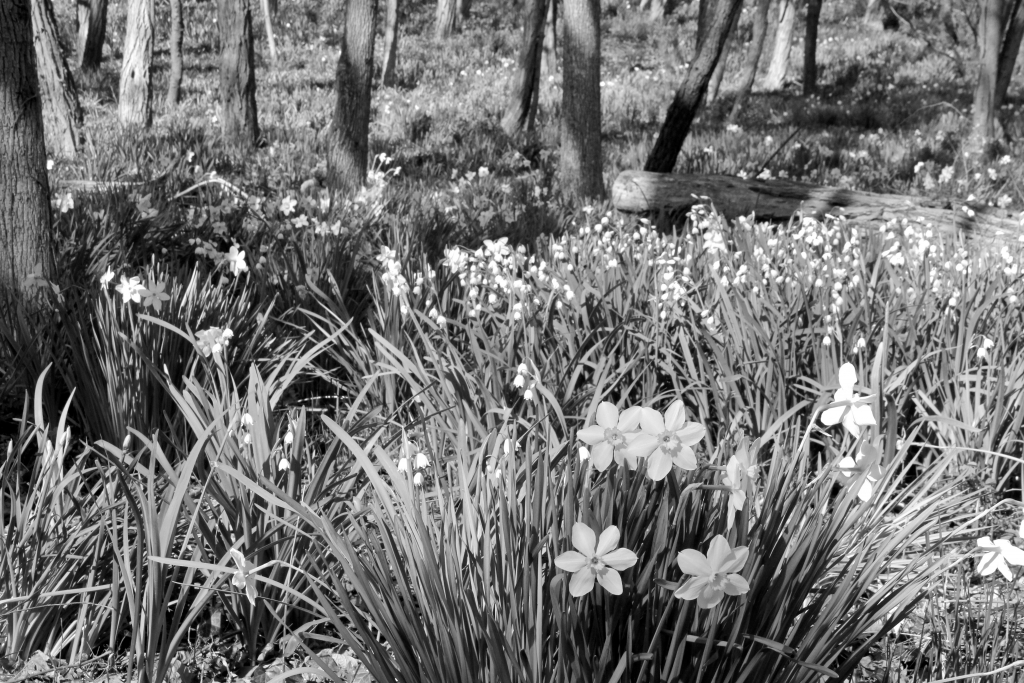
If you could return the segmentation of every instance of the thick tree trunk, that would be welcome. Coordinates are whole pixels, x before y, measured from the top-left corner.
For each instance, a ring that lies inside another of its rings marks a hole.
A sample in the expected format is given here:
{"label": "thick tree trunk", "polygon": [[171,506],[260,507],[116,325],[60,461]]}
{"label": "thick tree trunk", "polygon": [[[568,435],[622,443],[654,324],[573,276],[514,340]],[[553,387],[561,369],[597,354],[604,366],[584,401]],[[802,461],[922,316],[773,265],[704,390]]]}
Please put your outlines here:
{"label": "thick tree trunk", "polygon": [[25,282],[39,264],[41,276],[50,277],[53,271],[50,220],[50,202],[41,104],[34,62],[30,1],[26,0],[3,0],[0,4],[0,160],[0,245],[0,315],[8,324],[12,321],[10,307],[22,296],[32,296],[35,286]]}
{"label": "thick tree trunk", "polygon": [[612,204],[617,210],[633,213],[662,211],[672,213],[689,211],[695,204],[708,202],[700,198],[707,197],[721,215],[731,220],[754,214],[759,221],[787,221],[798,212],[819,218],[828,214],[846,217],[850,222],[880,224],[895,219],[906,219],[916,224],[928,223],[945,232],[959,234],[983,241],[1015,243],[1023,231],[1018,221],[1002,211],[976,206],[971,213],[963,211],[964,201],[934,200],[923,197],[880,194],[817,186],[785,180],[760,181],[755,179],[745,180],[734,176],[699,174],[661,174],[636,171],[623,171],[612,186]]}
{"label": "thick tree trunk", "polygon": [[153,49],[153,0],[127,0],[127,10],[126,31],[120,80],[118,114],[121,125],[150,127],[152,120],[151,70]]}
{"label": "thick tree trunk", "polygon": [[1006,22],[1006,27],[999,55],[998,74],[996,83],[994,107],[997,113],[1004,104],[1024,36],[1024,0],[1012,0]]}
{"label": "thick tree trunk", "polygon": [[564,0],[565,28],[563,51],[563,92],[560,169],[563,192],[572,197],[604,199],[601,145],[601,128],[599,0]]}
{"label": "thick tree trunk", "polygon": [[784,85],[789,65],[789,58],[796,21],[797,7],[797,0],[780,0],[779,9],[779,21],[776,31],[772,55],[764,85],[765,91],[779,91]]}
{"label": "thick tree trunk", "polygon": [[732,124],[736,122],[752,89],[756,76],[758,63],[763,49],[767,33],[768,17],[771,0],[757,0],[753,21],[752,39],[748,47],[741,73],[734,103],[728,118],[728,123]]}
{"label": "thick tree trunk", "polygon": [[244,145],[255,145],[259,138],[259,130],[255,95],[256,89],[254,62],[252,15],[249,0],[218,0],[218,25],[220,30],[221,52],[220,82],[222,131],[225,139]]}
{"label": "thick tree trunk", "polygon": [[654,146],[644,167],[647,171],[667,173],[672,171],[696,113],[698,107],[704,96],[712,74],[721,56],[731,27],[742,4],[742,0],[719,0],[709,12],[707,32],[700,39],[698,52],[682,83],[676,92]]}
{"label": "thick tree trunk", "polygon": [[382,85],[387,86],[394,86],[398,80],[396,75],[399,28],[399,0],[386,0],[384,36],[384,63],[382,71]]}
{"label": "thick tree trunk", "polygon": [[93,72],[99,69],[102,57],[102,51],[105,35],[107,12],[107,0],[78,0],[78,31],[77,60],[79,68],[84,72]]}
{"label": "thick tree trunk", "polygon": [[526,0],[523,8],[524,18],[523,40],[520,51],[518,68],[513,90],[511,103],[502,120],[502,127],[508,135],[514,135],[520,131],[532,120],[534,113],[533,105],[539,92],[540,64],[544,32],[544,26],[547,9],[547,0]]}
{"label": "thick tree trunk", "polygon": [[542,76],[546,77],[554,75],[558,69],[558,8],[559,0],[549,0],[544,32],[544,39],[542,48],[541,71]]}
{"label": "thick tree trunk", "polygon": [[727,38],[726,44],[710,79],[705,100],[707,104],[711,104],[717,100],[727,67],[728,57],[735,33],[739,23],[740,12],[737,12],[729,29],[729,38]]}
{"label": "thick tree trunk", "polygon": [[271,0],[261,0],[261,8],[264,19],[264,23],[271,63],[276,65],[278,61],[278,54],[272,20],[272,12],[270,4]]}
{"label": "thick tree trunk", "polygon": [[170,0],[170,33],[169,37],[170,63],[167,92],[165,102],[165,107],[170,110],[176,107],[180,100],[180,90],[183,72],[183,51],[184,19],[182,9],[182,0]]}
{"label": "thick tree trunk", "polygon": [[447,38],[454,33],[457,27],[458,15],[458,7],[457,0],[437,0],[435,19],[435,38],[439,40]]}
{"label": "thick tree trunk", "polygon": [[43,107],[44,127],[47,144],[54,154],[74,158],[78,149],[80,128],[82,123],[82,111],[75,83],[58,41],[56,24],[51,0],[31,0],[32,21],[34,32],[35,56]]}
{"label": "thick tree trunk", "polygon": [[975,88],[972,119],[972,129],[968,148],[976,152],[984,152],[989,144],[997,138],[996,101],[996,85],[998,77],[999,55],[1003,32],[1003,18],[1005,14],[1005,0],[982,0],[977,40],[979,70]]}
{"label": "thick tree trunk", "polygon": [[807,10],[805,28],[803,75],[803,95],[808,96],[814,94],[817,90],[817,68],[816,51],[818,39],[818,30],[822,0],[807,0]]}
{"label": "thick tree trunk", "polygon": [[354,193],[365,182],[369,149],[369,129],[375,24],[378,0],[348,0],[345,15],[345,26],[336,73],[336,101],[333,121],[332,142],[328,157],[328,185],[332,190],[346,194]]}

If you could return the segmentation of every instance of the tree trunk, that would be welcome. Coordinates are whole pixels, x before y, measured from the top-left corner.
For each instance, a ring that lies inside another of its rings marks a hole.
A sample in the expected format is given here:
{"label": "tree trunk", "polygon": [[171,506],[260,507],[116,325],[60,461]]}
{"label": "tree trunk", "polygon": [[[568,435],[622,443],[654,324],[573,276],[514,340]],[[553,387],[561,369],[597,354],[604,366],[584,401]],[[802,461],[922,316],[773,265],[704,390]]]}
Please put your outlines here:
{"label": "tree trunk", "polygon": [[153,49],[153,0],[128,0],[126,26],[120,84],[118,114],[121,125],[150,127],[152,120],[151,70]]}
{"label": "tree trunk", "polygon": [[345,15],[345,26],[336,73],[336,101],[333,122],[333,138],[328,157],[328,185],[332,190],[346,194],[354,193],[365,182],[369,149],[369,129],[375,24],[378,0],[348,0]]}
{"label": "tree trunk", "polygon": [[739,79],[739,84],[733,106],[728,118],[728,123],[732,124],[736,122],[751,91],[756,77],[758,63],[761,55],[767,34],[768,16],[771,0],[757,0],[753,22],[753,32]]}
{"label": "tree trunk", "polygon": [[107,0],[78,0],[78,31],[77,60],[79,68],[84,72],[93,72],[99,69],[101,63],[103,43],[105,38],[107,11]]}
{"label": "tree trunk", "polygon": [[698,52],[682,83],[676,92],[654,146],[645,165],[645,171],[668,173],[672,171],[696,113],[697,109],[705,94],[712,74],[722,54],[730,29],[742,4],[742,0],[719,0],[709,12],[707,32],[700,39]]}
{"label": "tree trunk", "polygon": [[987,146],[997,138],[995,110],[996,85],[998,76],[999,54],[1002,41],[1005,0],[983,0],[981,6],[981,16],[979,20],[977,43],[979,69],[974,96],[971,137],[968,148],[976,152],[984,152]]}
{"label": "tree trunk", "polygon": [[548,0],[548,6],[547,19],[545,25],[541,64],[541,76],[548,77],[554,75],[558,69],[558,4],[559,0]]}
{"label": "tree trunk", "polygon": [[998,75],[996,84],[994,107],[997,113],[1004,103],[1024,37],[1024,0],[1012,0],[1012,5],[1009,9],[1009,15],[1006,20],[1006,26],[999,56]]}
{"label": "tree trunk", "polygon": [[971,213],[963,211],[964,201],[931,199],[924,197],[881,194],[817,186],[785,180],[762,181],[754,179],[745,180],[734,176],[701,174],[660,174],[637,171],[623,171],[614,182],[612,189],[612,204],[618,210],[631,213],[652,212],[686,212],[707,197],[721,215],[731,220],[752,214],[760,221],[788,221],[798,212],[819,218],[828,214],[846,217],[850,222],[879,225],[894,219],[906,219],[919,225],[930,224],[940,231],[986,241],[1015,243],[1022,230],[1019,222],[1004,211],[975,205]]}
{"label": "tree trunk", "polygon": [[764,85],[766,91],[776,91],[783,88],[788,70],[790,53],[795,25],[797,10],[797,0],[780,0],[779,11],[779,22],[776,31],[772,55]]}
{"label": "tree trunk", "polygon": [[540,66],[545,20],[547,9],[547,0],[526,0],[523,8],[524,18],[523,40],[520,51],[518,69],[512,95],[512,101],[502,121],[503,130],[510,136],[520,132],[534,114],[533,104],[539,91]]}
{"label": "tree trunk", "polygon": [[440,40],[447,38],[455,32],[457,26],[458,12],[458,7],[457,0],[437,0],[435,19],[435,39]]}
{"label": "tree trunk", "polygon": [[560,171],[563,191],[566,195],[579,198],[604,199],[601,145],[601,128],[599,0],[565,0],[563,88]]}
{"label": "tree trunk", "polygon": [[272,13],[270,5],[271,0],[261,0],[261,7],[264,19],[265,30],[267,38],[271,63],[276,65],[278,61],[278,55],[275,36],[272,21]]}
{"label": "tree trunk", "polygon": [[724,48],[709,82],[707,93],[705,100],[707,104],[713,103],[717,100],[724,77],[727,65],[728,57],[732,42],[739,23],[740,12],[737,12],[729,29],[729,37]]}
{"label": "tree trunk", "polygon": [[31,7],[38,81],[42,99],[45,135],[47,144],[54,154],[74,158],[78,149],[80,128],[82,123],[82,111],[75,82],[60,48],[51,0],[31,0]]}
{"label": "tree trunk", "polygon": [[460,23],[470,18],[471,10],[471,0],[458,0],[457,4]]}
{"label": "tree trunk", "polygon": [[180,90],[183,72],[183,52],[184,19],[182,9],[182,0],[170,0],[170,34],[169,38],[170,64],[165,106],[169,110],[174,109],[180,101]]}
{"label": "tree trunk", "polygon": [[12,322],[11,306],[21,297],[32,297],[35,287],[26,282],[27,276],[39,267],[41,276],[49,278],[53,273],[50,203],[42,111],[34,62],[30,1],[26,0],[3,0],[0,4],[0,160],[0,241],[4,246],[0,260],[0,315],[6,323]]}
{"label": "tree trunk", "polygon": [[399,20],[399,0],[386,0],[386,7],[384,37],[384,63],[382,73],[382,85],[387,86],[394,86],[397,81],[396,73],[397,63]]}
{"label": "tree trunk", "polygon": [[260,137],[257,117],[252,18],[249,0],[218,0],[218,23],[220,31],[221,51],[220,84],[222,133],[227,140],[247,146],[255,145]]}
{"label": "tree trunk", "polygon": [[807,10],[805,26],[805,31],[803,75],[803,95],[808,96],[814,94],[817,90],[817,69],[816,52],[818,37],[818,30],[822,0],[807,0]]}
{"label": "tree trunk", "polygon": [[959,45],[959,40],[953,15],[952,0],[940,0],[939,7],[940,20],[943,26],[945,32],[954,45]]}

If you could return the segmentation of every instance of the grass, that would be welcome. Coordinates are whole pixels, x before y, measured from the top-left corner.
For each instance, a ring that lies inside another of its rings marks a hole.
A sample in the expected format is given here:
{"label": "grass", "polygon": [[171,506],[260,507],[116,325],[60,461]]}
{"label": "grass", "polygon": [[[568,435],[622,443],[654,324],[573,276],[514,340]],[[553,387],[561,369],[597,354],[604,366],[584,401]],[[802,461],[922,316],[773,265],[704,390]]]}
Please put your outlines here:
{"label": "grass", "polygon": [[[161,182],[102,192],[55,191],[59,274],[49,289],[50,310],[4,330],[10,452],[2,470],[0,641],[8,662],[26,661],[37,649],[98,674],[97,666],[158,683],[189,661],[224,676],[271,670],[343,680],[336,658],[345,652],[379,681],[780,680],[931,681],[998,671],[1004,681],[1019,679],[1019,576],[980,575],[983,536],[1019,544],[1024,374],[1019,243],[987,250],[909,223],[869,226],[796,218],[788,226],[725,220],[704,206],[673,225],[564,201],[556,178],[559,76],[544,85],[537,131],[510,139],[498,127],[519,38],[495,4],[479,3],[464,30],[441,49],[430,37],[428,7],[410,7],[402,38],[397,88],[375,90],[370,186],[354,203],[338,205],[321,190],[336,36],[334,11],[289,4],[279,14],[281,65],[259,64],[259,111],[268,144],[243,156],[216,133],[216,64],[211,4],[189,2],[184,102],[144,133],[123,133],[114,125],[115,58],[85,94],[89,148],[78,160],[56,160],[55,180],[165,177]],[[1022,204],[1015,142],[990,161],[961,154],[968,94],[959,84],[970,50],[924,40],[927,16],[914,17],[916,33],[882,34],[833,8],[825,10],[819,96],[806,100],[791,91],[755,94],[736,129],[722,126],[731,76],[686,143],[680,170],[778,175],[867,190],[974,197],[1018,211]],[[606,179],[643,163],[693,40],[689,22],[655,22],[622,8],[605,22],[603,89]],[[675,401],[705,431],[690,464],[654,481],[642,454],[636,468],[581,457],[579,433],[614,406],[641,408],[646,432]],[[577,521],[599,531],[615,525],[637,564],[622,571],[623,592],[574,597],[554,558],[571,549]],[[750,553],[740,572],[750,589],[707,610],[672,594],[686,579],[675,559],[682,549],[705,552],[718,534]],[[849,361],[876,422],[860,436],[821,423]],[[158,52],[156,90],[162,88],[166,55]],[[112,14],[113,55],[123,18]],[[131,301],[132,276],[145,291]]]}

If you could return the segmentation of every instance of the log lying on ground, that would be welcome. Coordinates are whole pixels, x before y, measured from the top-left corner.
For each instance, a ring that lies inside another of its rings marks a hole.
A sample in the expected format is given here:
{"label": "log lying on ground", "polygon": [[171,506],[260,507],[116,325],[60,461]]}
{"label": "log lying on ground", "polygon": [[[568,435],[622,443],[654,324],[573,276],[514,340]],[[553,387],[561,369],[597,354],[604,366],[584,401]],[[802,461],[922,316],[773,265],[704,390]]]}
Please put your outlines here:
{"label": "log lying on ground", "polygon": [[863,192],[818,186],[786,180],[750,180],[724,175],[662,174],[640,171],[623,171],[615,181],[612,190],[612,203],[617,210],[632,213],[657,212],[686,212],[695,205],[710,202],[718,213],[729,219],[755,214],[757,220],[770,222],[787,221],[798,212],[819,218],[827,214],[842,216],[855,223],[882,223],[894,219],[907,219],[921,226],[929,225],[939,232],[964,236],[972,241],[1013,242],[1024,233],[1020,220],[1009,216],[1005,211],[976,206],[966,210],[963,204],[920,197]]}

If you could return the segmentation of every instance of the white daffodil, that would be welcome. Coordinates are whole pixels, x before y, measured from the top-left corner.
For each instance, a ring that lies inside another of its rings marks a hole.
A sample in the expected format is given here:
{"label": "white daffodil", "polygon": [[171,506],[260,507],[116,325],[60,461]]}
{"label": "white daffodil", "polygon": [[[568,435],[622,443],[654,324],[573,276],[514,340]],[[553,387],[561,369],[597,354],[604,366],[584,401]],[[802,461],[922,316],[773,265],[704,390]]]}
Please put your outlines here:
{"label": "white daffodil", "polygon": [[842,478],[840,482],[845,485],[854,483],[858,475],[865,472],[865,476],[858,490],[858,498],[865,502],[869,501],[873,492],[873,484],[881,478],[882,472],[880,465],[881,452],[879,448],[872,444],[866,443],[861,445],[855,459],[849,456],[842,458],[838,464]]}
{"label": "white daffodil", "polygon": [[[604,471],[614,459],[620,465],[626,458],[626,449],[640,423],[640,407],[628,408],[620,414],[616,406],[608,402],[602,402],[598,407],[596,415],[596,423],[579,431],[577,437],[591,448],[591,460],[597,470]],[[630,458],[626,462],[634,469],[636,465],[636,458]]]}
{"label": "white daffodil", "polygon": [[613,525],[605,529],[598,540],[594,531],[589,526],[577,521],[573,526],[572,541],[576,551],[568,551],[558,556],[555,560],[556,567],[573,573],[569,587],[571,596],[580,597],[587,594],[593,589],[595,580],[611,594],[619,596],[622,592],[622,582],[618,572],[633,566],[637,561],[637,556],[630,550],[623,548],[616,549],[620,536],[618,528]]}
{"label": "white daffodil", "polygon": [[840,368],[839,375],[840,388],[836,391],[833,403],[821,414],[821,422],[829,427],[840,423],[855,437],[859,437],[862,427],[877,424],[876,420],[870,406],[865,403],[871,396],[862,397],[852,390],[857,382],[857,375],[855,367],[850,363],[846,363]]}
{"label": "white daffodil", "polygon": [[228,551],[239,569],[233,573],[232,584],[237,588],[244,589],[251,604],[255,607],[256,590],[255,567],[252,563],[245,559],[244,555],[237,549],[233,548]]}
{"label": "white daffodil", "polygon": [[[977,545],[984,552],[977,566],[978,573],[983,576],[989,575],[998,570],[1007,580],[1012,580],[1012,573],[1008,565],[1024,566],[1024,550],[1012,545],[1007,539],[999,539],[992,541],[990,537],[986,536],[977,540]],[[1022,525],[1022,531],[1024,531],[1024,525]]]}
{"label": "white daffodil", "polygon": [[726,465],[726,474],[721,483],[730,488],[727,515],[727,529],[731,529],[734,522],[734,514],[742,510],[749,494],[754,493],[759,474],[756,458],[761,441],[757,440],[752,444],[748,444],[745,436]]}
{"label": "white daffodil", "polygon": [[642,432],[632,439],[626,450],[626,454],[633,457],[648,457],[647,476],[654,481],[661,481],[671,470],[673,465],[689,471],[697,470],[697,460],[692,447],[698,443],[705,435],[706,431],[703,425],[687,421],[684,404],[680,399],[670,405],[664,416],[656,410],[649,408],[642,408],[640,414],[640,425]]}
{"label": "white daffodil", "polygon": [[673,593],[675,597],[685,600],[697,599],[698,607],[708,609],[718,605],[726,594],[733,596],[742,595],[749,591],[749,583],[738,573],[745,565],[748,555],[748,549],[744,545],[732,549],[723,535],[716,535],[711,541],[707,556],[694,549],[685,549],[678,554],[677,562],[684,573],[692,576]]}

